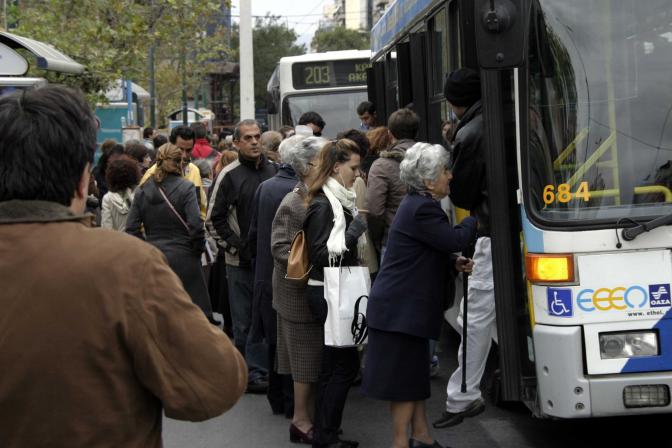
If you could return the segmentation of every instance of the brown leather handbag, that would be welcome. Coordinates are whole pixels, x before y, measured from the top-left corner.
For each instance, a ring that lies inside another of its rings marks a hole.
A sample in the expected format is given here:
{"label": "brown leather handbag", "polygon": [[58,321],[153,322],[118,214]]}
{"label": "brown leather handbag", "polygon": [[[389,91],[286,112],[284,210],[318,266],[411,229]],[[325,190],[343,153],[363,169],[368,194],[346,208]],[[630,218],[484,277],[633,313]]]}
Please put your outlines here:
{"label": "brown leather handbag", "polygon": [[307,244],[304,231],[300,230],[295,236],[290,247],[288,261],[286,279],[300,283],[307,284],[309,272],[313,268],[309,261]]}

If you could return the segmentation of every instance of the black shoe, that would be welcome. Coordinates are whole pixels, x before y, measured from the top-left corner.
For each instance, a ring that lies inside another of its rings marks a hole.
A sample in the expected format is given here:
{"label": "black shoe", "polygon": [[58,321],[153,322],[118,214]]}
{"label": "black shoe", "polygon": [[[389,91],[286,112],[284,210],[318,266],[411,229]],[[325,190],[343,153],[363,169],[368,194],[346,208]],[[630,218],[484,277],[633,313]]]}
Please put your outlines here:
{"label": "black shoe", "polygon": [[356,448],[359,446],[359,442],[355,441],[340,439],[339,437],[339,442],[335,445],[339,448]]}
{"label": "black shoe", "polygon": [[248,382],[246,393],[263,394],[267,393],[268,387],[268,381],[263,378],[259,378]]}
{"label": "black shoe", "polygon": [[473,401],[463,412],[453,413],[446,411],[443,412],[441,418],[433,422],[433,427],[438,429],[450,427],[460,423],[467,417],[472,417],[482,413],[485,409],[485,404],[482,398]]}

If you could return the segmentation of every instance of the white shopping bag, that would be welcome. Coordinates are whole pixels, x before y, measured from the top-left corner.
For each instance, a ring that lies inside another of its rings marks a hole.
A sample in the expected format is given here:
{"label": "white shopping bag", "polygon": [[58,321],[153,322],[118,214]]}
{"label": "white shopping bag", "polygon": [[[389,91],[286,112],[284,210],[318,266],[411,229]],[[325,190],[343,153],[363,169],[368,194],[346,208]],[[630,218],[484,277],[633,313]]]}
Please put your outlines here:
{"label": "white shopping bag", "polygon": [[324,292],[328,307],[328,313],[325,325],[324,337],[326,346],[344,347],[353,346],[366,343],[366,306],[371,284],[368,267],[330,267],[324,269]]}

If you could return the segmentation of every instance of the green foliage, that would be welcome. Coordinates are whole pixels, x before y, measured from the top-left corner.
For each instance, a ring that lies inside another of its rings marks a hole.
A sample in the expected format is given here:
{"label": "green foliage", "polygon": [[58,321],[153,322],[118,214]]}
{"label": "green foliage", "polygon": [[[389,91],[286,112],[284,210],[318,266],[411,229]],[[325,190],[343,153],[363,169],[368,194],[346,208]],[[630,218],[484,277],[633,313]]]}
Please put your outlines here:
{"label": "green foliage", "polygon": [[[280,58],[284,57],[304,54],[306,50],[304,45],[295,45],[297,35],[295,31],[286,27],[279,17],[268,14],[263,18],[257,18],[253,31],[254,71],[255,83],[255,107],[263,107],[266,101],[267,83]],[[231,46],[233,50],[232,56],[237,60],[239,43],[238,28],[235,26]]]}
{"label": "green foliage", "polygon": [[346,50],[364,50],[370,48],[370,38],[368,33],[358,31],[341,27],[337,27],[330,29],[318,29],[314,35],[311,43],[311,47],[314,51],[319,52]]}
{"label": "green foliage", "polygon": [[[158,117],[162,117],[168,110],[179,106],[181,93],[181,75],[184,70],[188,87],[192,87],[200,84],[212,60],[219,59],[228,54],[219,24],[212,22],[219,17],[219,2],[186,0],[22,0],[15,12],[17,26],[12,32],[49,43],[86,67],[85,75],[67,75],[31,70],[31,75],[42,76],[53,82],[60,82],[83,89],[92,104],[105,101],[101,93],[105,91],[119,78],[131,79],[144,87],[149,86],[148,52],[153,45],[156,49],[156,68]],[[206,36],[205,30],[210,21],[216,26],[214,35]],[[186,53],[186,66],[181,64],[181,53]]]}

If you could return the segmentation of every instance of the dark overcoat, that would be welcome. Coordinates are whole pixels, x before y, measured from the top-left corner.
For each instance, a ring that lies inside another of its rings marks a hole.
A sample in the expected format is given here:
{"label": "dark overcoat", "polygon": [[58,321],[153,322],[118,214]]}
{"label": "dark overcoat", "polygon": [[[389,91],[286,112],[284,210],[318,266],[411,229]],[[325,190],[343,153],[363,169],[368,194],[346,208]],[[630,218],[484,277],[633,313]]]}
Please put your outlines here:
{"label": "dark overcoat", "polygon": [[136,192],[131,210],[127,222],[126,232],[144,239],[164,253],[170,266],[180,279],[193,302],[201,308],[209,318],[212,314],[211,306],[201,262],[201,255],[204,249],[205,239],[204,225],[200,216],[199,205],[194,184],[176,175],[169,175],[161,184],[172,205],[189,227],[188,232],[160,193],[154,178],[140,186]]}
{"label": "dark overcoat", "polygon": [[253,315],[252,330],[255,337],[264,336],[269,344],[276,344],[276,335],[277,331],[276,316],[272,306],[273,294],[272,287],[273,265],[273,259],[271,251],[271,229],[273,221],[279,206],[285,196],[299,183],[294,171],[289,165],[281,165],[277,174],[259,185],[255,194],[253,202],[253,209],[249,232],[249,238],[250,252],[253,256],[254,277],[253,298]]}
{"label": "dark overcoat", "polygon": [[438,340],[443,316],[443,303],[451,276],[449,274],[456,257],[452,254],[465,249],[476,237],[476,220],[472,217],[465,218],[461,225],[453,227],[438,201],[421,194],[409,193],[402,201],[390,229],[385,258],[371,291],[367,308],[367,323],[369,327],[383,331],[403,333],[419,337]]}

